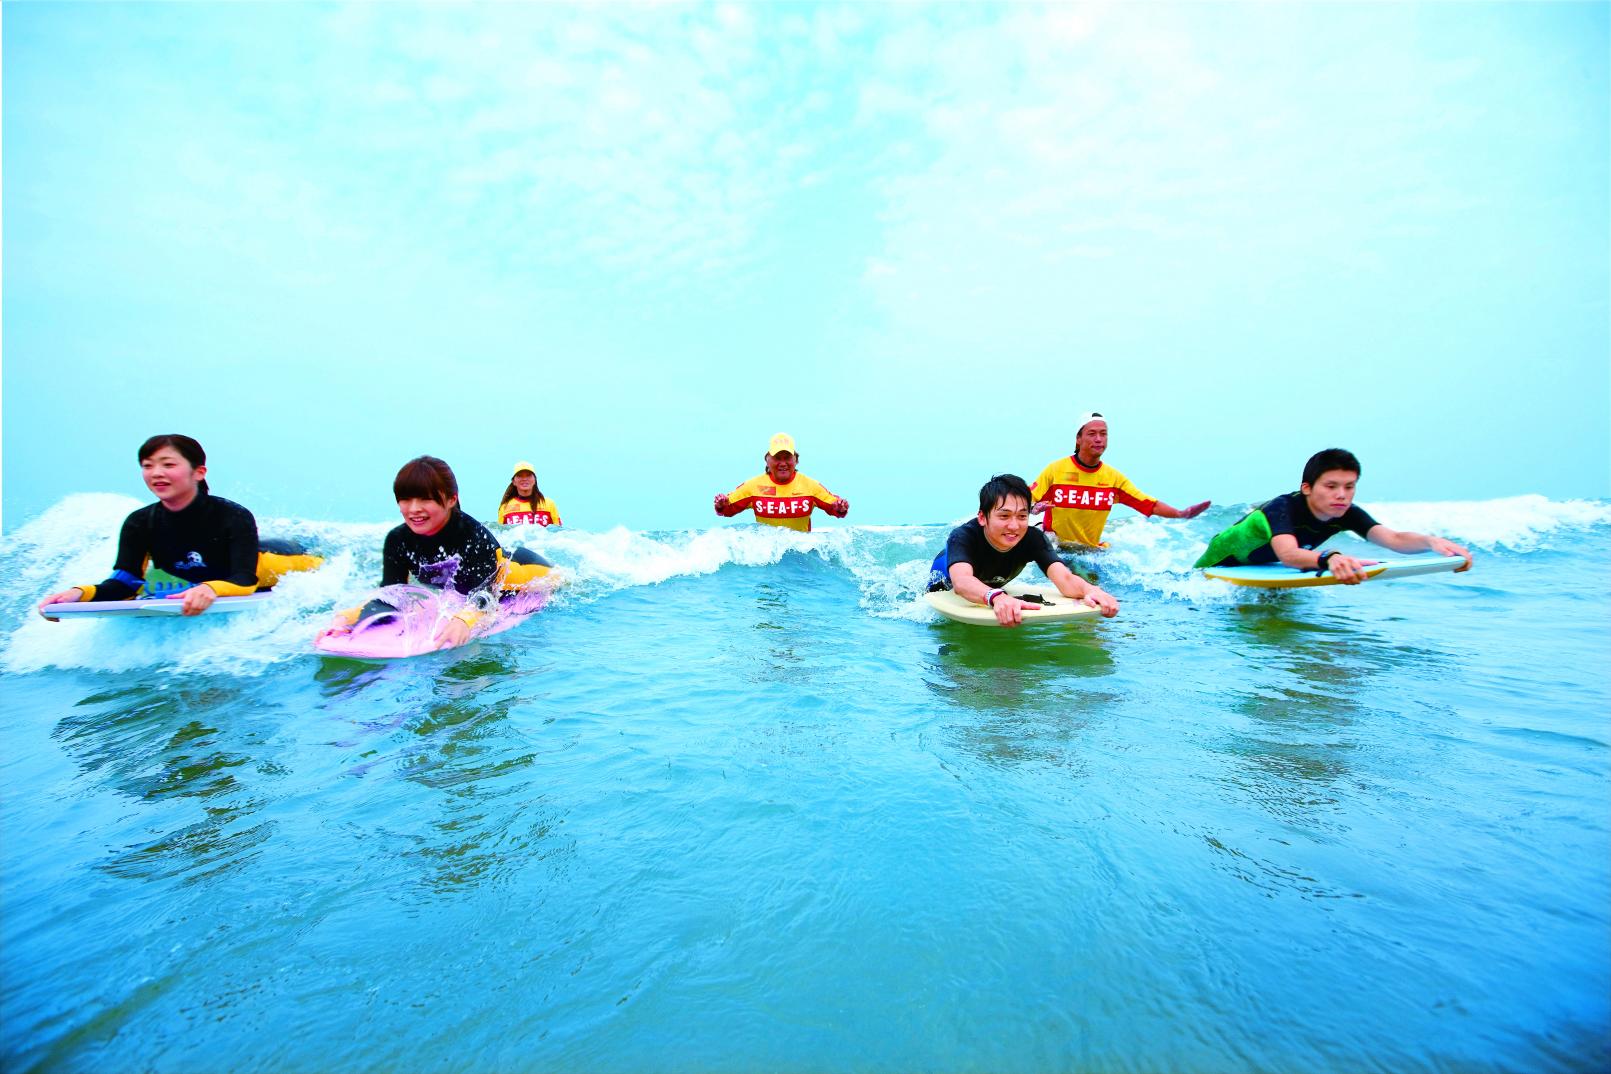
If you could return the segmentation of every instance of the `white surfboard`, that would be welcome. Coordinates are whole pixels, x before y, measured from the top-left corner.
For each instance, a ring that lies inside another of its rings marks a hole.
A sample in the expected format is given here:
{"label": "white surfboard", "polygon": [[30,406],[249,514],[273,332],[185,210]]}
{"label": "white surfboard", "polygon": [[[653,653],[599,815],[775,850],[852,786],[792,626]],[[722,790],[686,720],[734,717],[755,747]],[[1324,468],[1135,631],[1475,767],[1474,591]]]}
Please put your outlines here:
{"label": "white surfboard", "polygon": [[[1205,577],[1226,581],[1239,586],[1276,589],[1303,588],[1343,584],[1328,571],[1319,574],[1280,564],[1250,566],[1222,566],[1203,569]],[[1464,563],[1463,557],[1449,557],[1432,551],[1411,556],[1393,557],[1364,567],[1368,580],[1405,577],[1434,573],[1452,572]]]}
{"label": "white surfboard", "polygon": [[[183,601],[179,599],[148,598],[142,599],[64,603],[47,606],[48,618],[65,619],[108,617],[149,617],[181,615]],[[273,599],[272,591],[241,596],[219,597],[199,617],[249,610]]]}
{"label": "white surfboard", "polygon": [[[1011,596],[1030,599],[1030,603],[1023,609],[1022,625],[1067,621],[1082,618],[1100,617],[1100,610],[1064,596],[1051,584],[1040,585],[1013,582],[1002,588]],[[949,589],[924,594],[933,609],[951,621],[971,625],[1000,626],[992,609],[966,600]]]}

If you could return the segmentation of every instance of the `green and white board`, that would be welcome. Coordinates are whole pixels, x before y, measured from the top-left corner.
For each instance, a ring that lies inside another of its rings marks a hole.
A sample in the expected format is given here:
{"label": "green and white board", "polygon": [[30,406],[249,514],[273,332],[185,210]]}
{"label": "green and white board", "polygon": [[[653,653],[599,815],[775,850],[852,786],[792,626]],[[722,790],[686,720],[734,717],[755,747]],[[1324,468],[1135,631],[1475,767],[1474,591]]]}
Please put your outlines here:
{"label": "green and white board", "polygon": [[[1100,616],[1100,610],[1064,596],[1051,584],[1038,585],[1014,582],[1003,587],[1010,596],[1029,599],[1030,603],[1023,609],[1022,625],[1057,622]],[[950,621],[971,625],[999,627],[994,611],[988,607],[970,602],[948,589],[925,594],[925,598],[933,609]]]}
{"label": "green and white board", "polygon": [[[1224,566],[1204,568],[1204,577],[1226,581],[1238,586],[1275,589],[1303,588],[1343,584],[1328,571],[1319,574],[1280,564],[1249,566]],[[1406,577],[1425,574],[1451,572],[1463,564],[1463,557],[1449,557],[1433,551],[1412,556],[1396,557],[1375,562],[1365,568],[1368,580]]]}

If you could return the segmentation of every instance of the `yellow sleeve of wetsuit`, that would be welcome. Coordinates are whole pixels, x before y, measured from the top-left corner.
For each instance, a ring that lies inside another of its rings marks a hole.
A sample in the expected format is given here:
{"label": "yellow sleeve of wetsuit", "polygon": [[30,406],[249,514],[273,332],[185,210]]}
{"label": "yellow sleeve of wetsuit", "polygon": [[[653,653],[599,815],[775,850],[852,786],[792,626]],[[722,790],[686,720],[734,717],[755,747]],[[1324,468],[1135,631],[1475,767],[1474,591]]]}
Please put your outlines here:
{"label": "yellow sleeve of wetsuit", "polygon": [[213,590],[217,596],[243,596],[253,594],[257,588],[255,583],[251,586],[244,586],[221,580],[210,580],[203,583]]}
{"label": "yellow sleeve of wetsuit", "polygon": [[93,601],[97,586],[92,585],[82,585],[74,587],[81,590],[80,602],[89,602]]}

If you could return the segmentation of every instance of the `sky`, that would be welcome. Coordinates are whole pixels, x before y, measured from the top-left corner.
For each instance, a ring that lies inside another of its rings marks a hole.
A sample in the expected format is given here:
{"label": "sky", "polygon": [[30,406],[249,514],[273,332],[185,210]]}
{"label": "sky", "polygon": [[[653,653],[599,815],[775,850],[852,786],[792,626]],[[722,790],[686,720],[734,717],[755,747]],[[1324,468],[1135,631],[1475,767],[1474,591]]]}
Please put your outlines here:
{"label": "sky", "polygon": [[143,493],[134,451],[153,432],[187,432],[206,446],[212,489],[269,516],[380,522],[396,515],[389,483],[403,461],[430,452],[454,465],[469,512],[488,518],[516,459],[529,459],[571,526],[655,529],[716,524],[710,498],[758,472],[771,433],[794,434],[804,471],[852,501],[851,523],[935,522],[965,516],[991,473],[1034,474],[1072,449],[1077,414],[1101,410],[1111,423],[1107,460],[1164,501],[1246,503],[1290,490],[1312,451],[1339,444],[1362,456],[1361,501],[1611,497],[1611,6],[1602,3],[1270,4],[103,4],[6,2],[3,12],[3,319],[0,323],[1,523],[13,529],[74,492]]}

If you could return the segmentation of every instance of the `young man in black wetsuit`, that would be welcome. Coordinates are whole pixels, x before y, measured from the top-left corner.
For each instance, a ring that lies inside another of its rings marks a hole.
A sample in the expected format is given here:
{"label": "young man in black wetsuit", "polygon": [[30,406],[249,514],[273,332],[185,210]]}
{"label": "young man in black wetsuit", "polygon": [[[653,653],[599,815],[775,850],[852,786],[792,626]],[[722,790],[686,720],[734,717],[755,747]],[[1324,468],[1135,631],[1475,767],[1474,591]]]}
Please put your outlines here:
{"label": "young man in black wetsuit", "polygon": [[1060,561],[1045,534],[1029,525],[1030,489],[1020,476],[1008,474],[995,476],[980,489],[978,517],[952,530],[944,549],[931,565],[929,591],[950,589],[968,601],[990,607],[1002,627],[1021,624],[1024,602],[1005,593],[1002,588],[1033,561],[1064,596],[1099,609],[1106,618],[1118,614],[1117,600],[1098,587],[1078,577]]}
{"label": "young man in black wetsuit", "polygon": [[1466,559],[1458,571],[1469,570],[1473,559],[1468,549],[1440,537],[1388,528],[1353,503],[1360,470],[1358,458],[1345,449],[1331,448],[1314,454],[1305,465],[1299,490],[1271,499],[1213,538],[1193,567],[1200,569],[1225,565],[1253,565],[1279,563],[1305,571],[1329,571],[1340,583],[1357,584],[1367,579],[1365,568],[1373,561],[1361,560],[1336,550],[1317,551],[1319,545],[1345,528],[1373,543],[1401,553],[1433,551]]}

